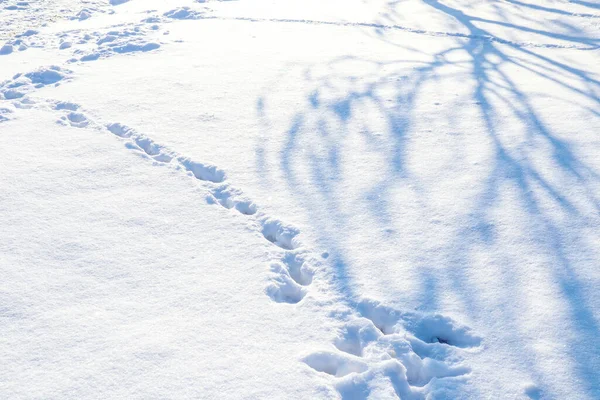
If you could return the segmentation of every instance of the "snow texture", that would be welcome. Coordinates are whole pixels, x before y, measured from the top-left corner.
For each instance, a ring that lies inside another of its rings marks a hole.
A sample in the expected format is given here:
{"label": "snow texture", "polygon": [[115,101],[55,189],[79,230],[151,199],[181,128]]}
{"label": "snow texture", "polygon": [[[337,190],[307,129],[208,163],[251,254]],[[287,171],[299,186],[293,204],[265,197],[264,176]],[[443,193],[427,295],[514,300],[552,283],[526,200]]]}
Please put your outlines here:
{"label": "snow texture", "polygon": [[259,399],[600,399],[600,244],[600,6],[591,1],[576,1],[334,0],[172,0],[0,0],[0,273],[0,399],[156,398]]}

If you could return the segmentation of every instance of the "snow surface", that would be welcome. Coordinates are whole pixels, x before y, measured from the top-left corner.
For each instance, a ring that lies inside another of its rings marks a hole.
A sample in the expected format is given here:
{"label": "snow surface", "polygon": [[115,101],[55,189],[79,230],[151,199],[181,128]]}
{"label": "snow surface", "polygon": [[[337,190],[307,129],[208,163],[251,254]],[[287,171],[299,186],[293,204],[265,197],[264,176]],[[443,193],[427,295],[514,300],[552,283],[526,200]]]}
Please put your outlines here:
{"label": "snow surface", "polygon": [[118,398],[287,399],[600,399],[600,21],[600,3],[592,1],[342,0],[212,0],[0,0],[0,361],[0,399]]}

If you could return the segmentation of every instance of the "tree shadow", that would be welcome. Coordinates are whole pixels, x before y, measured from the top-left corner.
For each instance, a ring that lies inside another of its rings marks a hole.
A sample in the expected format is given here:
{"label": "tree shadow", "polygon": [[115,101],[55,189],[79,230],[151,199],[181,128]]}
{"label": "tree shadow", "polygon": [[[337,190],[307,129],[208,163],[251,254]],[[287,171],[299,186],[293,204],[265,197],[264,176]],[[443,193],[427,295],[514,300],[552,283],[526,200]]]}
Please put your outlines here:
{"label": "tree shadow", "polygon": [[[419,295],[429,311],[439,306],[439,291],[450,284],[454,296],[459,297],[473,320],[477,322],[488,311],[482,294],[470,287],[472,280],[466,273],[475,266],[474,256],[478,250],[499,241],[495,215],[508,188],[514,194],[529,235],[522,238],[546,264],[544,268],[558,289],[568,320],[568,337],[563,344],[571,356],[570,364],[582,391],[590,398],[600,398],[600,348],[590,342],[600,335],[598,316],[590,303],[591,293],[590,282],[582,278],[582,268],[597,268],[597,252],[586,238],[586,233],[600,228],[600,173],[582,157],[575,143],[548,123],[548,113],[542,110],[537,99],[542,94],[532,92],[515,71],[522,71],[569,94],[572,107],[589,116],[600,116],[600,81],[593,65],[579,67],[561,58],[557,49],[573,52],[592,51],[600,46],[600,39],[589,37],[574,24],[563,24],[563,32],[511,23],[511,16],[505,9],[497,10],[496,18],[476,15],[435,0],[421,0],[436,13],[441,13],[458,25],[461,35],[443,37],[453,45],[432,53],[398,42],[386,29],[397,13],[398,2],[390,2],[385,11],[386,21],[368,26],[349,26],[349,29],[363,29],[365,34],[401,49],[406,58],[381,61],[353,55],[337,58],[318,68],[308,67],[305,74],[307,86],[313,89],[291,119],[280,156],[281,170],[292,193],[302,199],[316,231],[325,236],[332,256],[337,288],[351,306],[361,300],[360,291],[353,280],[342,228],[351,229],[347,207],[336,193],[336,186],[343,178],[345,168],[344,151],[351,136],[359,134],[369,149],[385,161],[385,169],[365,192],[364,201],[372,212],[368,220],[384,229],[395,222],[394,193],[398,185],[410,185],[419,196],[414,207],[432,208],[426,185],[415,176],[408,165],[409,137],[421,114],[417,113],[426,85],[458,78],[444,71],[449,66],[466,72],[473,87],[471,98],[490,149],[486,176],[462,226],[442,248],[436,259],[446,266],[443,277],[428,268],[428,258],[420,269],[422,286]],[[520,260],[507,253],[493,261],[506,279],[501,283],[508,308],[499,312],[503,329],[520,332],[521,328],[512,310],[517,310],[526,290],[517,278],[527,266],[528,253]],[[545,370],[536,364],[536,356],[522,341],[515,353],[523,353],[523,364],[539,382],[545,381]],[[379,118],[389,140],[381,140],[371,126],[361,127],[357,113],[368,109]],[[558,17],[574,15],[563,9],[527,3],[520,0],[506,0],[509,4]],[[516,144],[506,130],[505,120],[517,121],[525,134]],[[320,145],[306,149],[302,144],[302,136],[308,130]],[[360,64],[367,73],[359,75],[343,72],[348,64]],[[540,44],[514,39],[531,35],[551,41]],[[446,110],[450,122],[460,120],[463,110]],[[589,2],[570,0],[575,4],[596,11],[600,6]],[[312,183],[309,188],[299,176],[299,169],[306,169]],[[555,169],[551,175],[538,160],[540,156]],[[407,59],[411,53],[430,58],[426,62]],[[499,36],[486,27],[501,27],[507,36]],[[257,154],[266,154],[269,150],[264,142],[258,145]],[[259,99],[259,114],[265,115],[264,99]],[[591,12],[577,15],[588,18],[599,17]],[[551,388],[545,386],[542,391],[553,397]],[[457,163],[464,157],[457,151]],[[509,223],[514,216],[504,215]],[[267,170],[263,161],[259,170]]]}

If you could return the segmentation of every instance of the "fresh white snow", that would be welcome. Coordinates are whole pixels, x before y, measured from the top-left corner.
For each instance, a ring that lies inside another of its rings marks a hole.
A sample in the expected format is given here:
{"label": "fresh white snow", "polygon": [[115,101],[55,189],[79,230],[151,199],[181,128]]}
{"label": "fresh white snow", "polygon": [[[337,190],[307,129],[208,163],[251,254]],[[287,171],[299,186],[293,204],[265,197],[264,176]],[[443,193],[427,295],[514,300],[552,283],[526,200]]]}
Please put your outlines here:
{"label": "fresh white snow", "polygon": [[0,399],[122,398],[127,399],[600,399],[600,101],[600,3],[594,1],[344,0],[205,0],[0,0],[0,361]]}

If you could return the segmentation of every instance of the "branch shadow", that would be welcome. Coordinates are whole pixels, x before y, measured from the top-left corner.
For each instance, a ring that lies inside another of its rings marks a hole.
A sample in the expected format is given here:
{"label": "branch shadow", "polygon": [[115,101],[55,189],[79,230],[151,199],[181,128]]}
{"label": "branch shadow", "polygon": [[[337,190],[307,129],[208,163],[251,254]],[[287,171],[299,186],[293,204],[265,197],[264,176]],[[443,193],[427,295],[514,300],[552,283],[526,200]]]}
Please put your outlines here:
{"label": "branch shadow", "polygon": [[[424,263],[421,273],[421,299],[431,311],[439,306],[438,292],[445,286],[440,280],[449,281],[454,295],[460,298],[475,322],[487,311],[481,294],[471,288],[466,266],[472,268],[475,247],[495,243],[498,235],[493,215],[507,187],[513,190],[527,220],[532,246],[550,262],[546,267],[561,292],[556,294],[565,303],[572,340],[563,342],[571,356],[570,364],[585,396],[600,399],[600,347],[590,343],[600,335],[597,311],[590,305],[590,285],[581,276],[581,267],[597,265],[596,252],[582,236],[586,232],[581,226],[600,228],[599,172],[579,155],[575,145],[554,129],[532,98],[534,94],[506,69],[520,69],[572,95],[572,105],[590,115],[600,116],[600,81],[594,67],[582,68],[570,64],[552,54],[553,44],[535,45],[497,36],[485,27],[501,27],[511,34],[528,34],[585,47],[571,52],[598,49],[600,39],[587,37],[577,26],[565,24],[566,34],[510,23],[510,16],[499,10],[496,19],[478,16],[435,0],[421,0],[434,12],[444,14],[467,33],[457,37],[448,36],[454,45],[432,54],[397,42],[382,29],[383,24],[349,26],[350,29],[363,29],[368,36],[402,49],[404,54],[426,54],[431,61],[424,62],[401,59],[383,61],[352,55],[336,58],[327,63],[326,73],[306,69],[307,87],[314,87],[289,123],[280,157],[281,170],[293,195],[301,199],[316,231],[327,237],[338,292],[352,307],[361,300],[360,288],[353,281],[352,264],[342,240],[337,240],[350,217],[336,192],[336,186],[344,177],[344,146],[353,132],[359,131],[370,149],[386,162],[384,179],[375,179],[363,198],[373,212],[369,219],[384,229],[395,221],[393,184],[411,185],[420,196],[417,206],[428,210],[427,189],[413,174],[407,163],[408,142],[425,85],[454,77],[443,73],[444,67],[451,66],[468,71],[474,88],[471,98],[480,116],[491,151],[488,174],[463,226],[444,247],[441,258],[445,264],[464,267],[447,268],[444,276],[437,275]],[[522,267],[513,258],[499,256],[496,262],[507,278],[502,286],[511,310],[518,309],[517,300],[523,296],[522,283],[513,278]],[[390,142],[380,140],[370,127],[357,127],[356,110],[374,109],[389,133]],[[545,369],[535,365],[536,356],[523,342],[515,352],[524,354],[524,365],[538,381],[545,381]],[[564,9],[532,4],[519,0],[506,0],[510,4],[558,17],[573,15]],[[503,130],[506,117],[516,120],[526,129],[525,140],[517,146]],[[534,159],[541,143],[560,180],[551,179]],[[301,137],[309,129],[320,141],[321,151],[302,148]],[[519,332],[521,328],[509,310],[501,310],[503,328]],[[368,73],[359,76],[342,72],[348,63],[361,64]],[[268,171],[263,156],[269,151],[264,142],[256,149],[261,158],[259,171]],[[393,20],[399,1],[387,4],[386,19]],[[306,168],[313,184],[308,188],[297,171]],[[574,4],[595,10],[600,7],[590,2],[571,0]],[[267,118],[262,97],[257,104],[261,118]],[[461,119],[460,110],[449,110],[449,118]],[[403,64],[417,66],[402,74],[398,72]],[[568,223],[556,220],[559,213],[569,219]],[[544,387],[542,391],[552,398],[552,388]],[[590,18],[599,17],[591,12],[578,15]]]}

